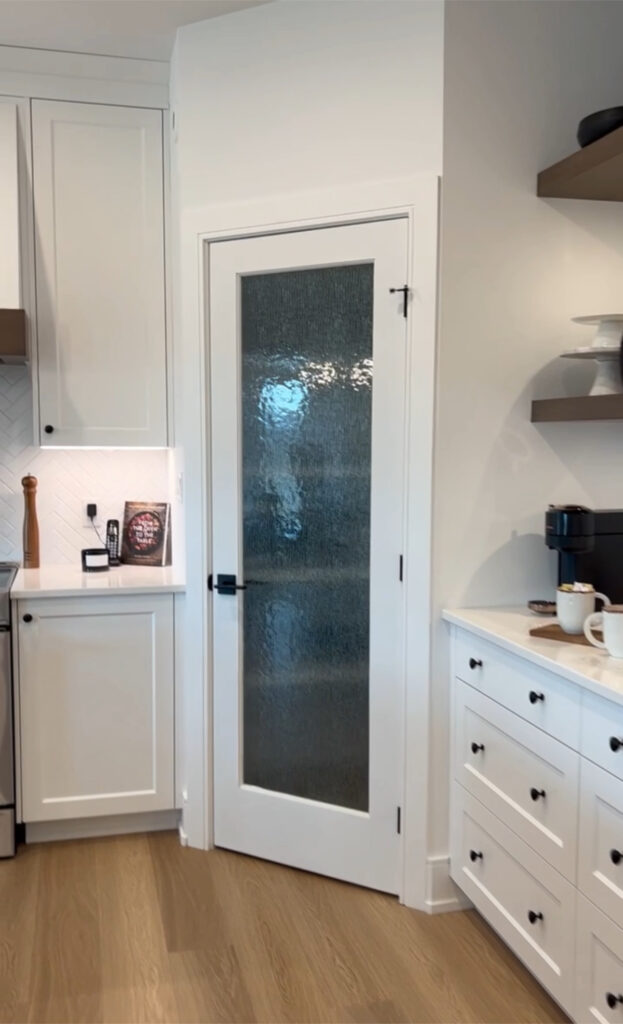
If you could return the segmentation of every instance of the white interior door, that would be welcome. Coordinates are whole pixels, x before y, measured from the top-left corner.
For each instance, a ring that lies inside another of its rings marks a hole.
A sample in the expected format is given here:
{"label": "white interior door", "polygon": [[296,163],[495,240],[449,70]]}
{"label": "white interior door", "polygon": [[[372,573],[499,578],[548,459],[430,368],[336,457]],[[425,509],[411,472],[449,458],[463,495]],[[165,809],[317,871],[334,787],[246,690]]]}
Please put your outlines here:
{"label": "white interior door", "polygon": [[[406,323],[402,295],[389,292],[406,281],[407,220],[398,219],[211,243],[209,256],[211,417],[212,457],[215,844],[391,892],[398,892],[399,822],[403,769],[403,609],[402,576],[404,415]],[[217,585],[221,575],[233,577],[240,589]]]}

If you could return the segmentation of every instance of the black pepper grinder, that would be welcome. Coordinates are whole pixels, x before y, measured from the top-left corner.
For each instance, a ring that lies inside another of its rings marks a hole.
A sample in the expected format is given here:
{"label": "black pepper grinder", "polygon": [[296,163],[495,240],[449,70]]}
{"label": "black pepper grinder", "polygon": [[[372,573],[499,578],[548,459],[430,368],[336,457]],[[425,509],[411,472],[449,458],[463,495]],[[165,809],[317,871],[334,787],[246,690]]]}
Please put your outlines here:
{"label": "black pepper grinder", "polygon": [[115,519],[108,519],[106,526],[106,544],[109,554],[109,564],[112,566],[117,566],[120,564],[119,551],[119,521]]}

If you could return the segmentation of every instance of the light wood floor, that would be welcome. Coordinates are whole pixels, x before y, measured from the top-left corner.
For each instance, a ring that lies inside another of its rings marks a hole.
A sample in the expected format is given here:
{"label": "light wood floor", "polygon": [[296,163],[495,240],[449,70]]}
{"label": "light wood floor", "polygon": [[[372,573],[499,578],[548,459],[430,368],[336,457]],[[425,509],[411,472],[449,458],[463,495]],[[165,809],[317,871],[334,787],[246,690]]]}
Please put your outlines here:
{"label": "light wood floor", "polygon": [[16,860],[0,862],[0,1020],[7,1022],[352,1022],[536,1022],[565,1021],[563,1015],[474,912],[431,917],[400,907],[395,898],[222,851],[206,853],[181,848],[174,833],[161,834],[47,844],[22,848]]}

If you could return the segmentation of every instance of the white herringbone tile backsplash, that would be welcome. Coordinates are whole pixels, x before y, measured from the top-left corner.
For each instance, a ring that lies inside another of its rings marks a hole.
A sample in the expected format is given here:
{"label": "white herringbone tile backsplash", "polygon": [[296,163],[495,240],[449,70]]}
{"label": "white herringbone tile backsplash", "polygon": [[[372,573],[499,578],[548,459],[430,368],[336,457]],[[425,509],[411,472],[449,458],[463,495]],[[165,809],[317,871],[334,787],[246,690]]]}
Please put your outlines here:
{"label": "white herringbone tile backsplash", "polygon": [[98,508],[97,521],[104,527],[107,518],[118,518],[122,524],[125,500],[169,501],[168,453],[164,451],[43,450],[33,445],[32,398],[29,366],[0,365],[0,560],[22,561],[23,502],[21,480],[28,472],[38,477],[37,504],[42,564],[79,563],[81,548],[98,545],[93,529],[85,525],[87,501],[96,501]]}

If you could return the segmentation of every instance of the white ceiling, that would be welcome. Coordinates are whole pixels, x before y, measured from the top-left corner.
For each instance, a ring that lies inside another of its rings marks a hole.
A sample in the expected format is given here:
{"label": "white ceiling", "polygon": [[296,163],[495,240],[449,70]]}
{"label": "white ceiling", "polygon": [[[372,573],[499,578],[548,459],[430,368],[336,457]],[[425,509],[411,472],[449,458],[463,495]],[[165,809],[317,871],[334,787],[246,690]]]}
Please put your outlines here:
{"label": "white ceiling", "polygon": [[177,28],[183,25],[231,13],[254,6],[267,0],[0,0],[0,45],[7,45],[168,61],[170,56]]}

